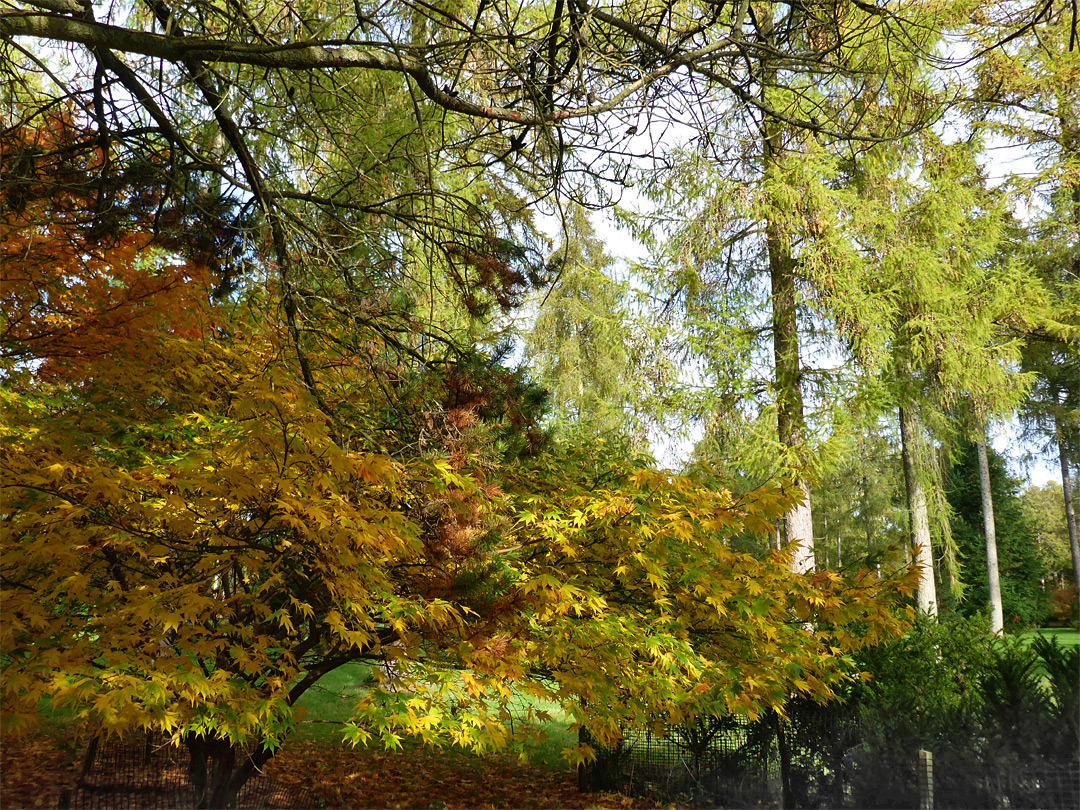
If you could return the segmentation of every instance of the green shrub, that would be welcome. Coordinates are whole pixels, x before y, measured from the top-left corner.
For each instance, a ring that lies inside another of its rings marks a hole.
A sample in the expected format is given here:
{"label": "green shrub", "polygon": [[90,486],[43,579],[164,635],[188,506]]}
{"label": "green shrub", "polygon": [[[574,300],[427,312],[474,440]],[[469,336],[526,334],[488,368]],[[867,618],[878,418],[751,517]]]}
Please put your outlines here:
{"label": "green shrub", "polygon": [[1031,648],[1038,657],[1049,689],[1051,723],[1042,746],[1050,758],[1060,757],[1074,763],[1077,752],[1080,748],[1080,646],[1072,645],[1062,646],[1056,636],[1036,635],[1031,642]]}
{"label": "green shrub", "polygon": [[1060,646],[1056,640],[1038,636],[1029,644],[1017,637],[997,637],[990,633],[985,617],[935,619],[921,616],[904,639],[865,652],[862,663],[872,679],[853,694],[864,740],[883,755],[910,757],[920,748],[938,752],[951,752],[954,757],[967,755],[981,763],[1023,762],[1037,758],[1055,758],[1066,750],[1074,756],[1077,749],[1077,714],[1080,709],[1080,648]]}
{"label": "green shrub", "polygon": [[913,750],[934,747],[936,742],[967,734],[977,724],[981,709],[980,687],[992,666],[994,645],[986,617],[949,617],[939,620],[920,615],[909,633],[902,639],[866,651],[861,663],[872,679],[853,696],[859,705],[861,723],[872,735]]}

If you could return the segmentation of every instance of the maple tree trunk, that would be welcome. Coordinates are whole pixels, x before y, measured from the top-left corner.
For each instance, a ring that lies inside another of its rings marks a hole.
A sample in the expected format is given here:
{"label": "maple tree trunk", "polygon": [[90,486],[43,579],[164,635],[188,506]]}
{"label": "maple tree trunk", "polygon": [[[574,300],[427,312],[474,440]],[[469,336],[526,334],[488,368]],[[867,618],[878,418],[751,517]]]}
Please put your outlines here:
{"label": "maple tree trunk", "polygon": [[981,496],[987,559],[987,570],[990,606],[991,606],[991,626],[992,632],[999,635],[1003,633],[1003,611],[996,540],[996,531],[986,445],[981,437],[976,443],[980,476]]}
{"label": "maple tree trunk", "polygon": [[199,810],[207,808],[236,808],[239,791],[270,757],[270,752],[262,747],[249,757],[241,752],[239,767],[237,746],[224,739],[192,735],[187,736],[185,742],[190,754],[189,777],[193,792],[193,806]]}

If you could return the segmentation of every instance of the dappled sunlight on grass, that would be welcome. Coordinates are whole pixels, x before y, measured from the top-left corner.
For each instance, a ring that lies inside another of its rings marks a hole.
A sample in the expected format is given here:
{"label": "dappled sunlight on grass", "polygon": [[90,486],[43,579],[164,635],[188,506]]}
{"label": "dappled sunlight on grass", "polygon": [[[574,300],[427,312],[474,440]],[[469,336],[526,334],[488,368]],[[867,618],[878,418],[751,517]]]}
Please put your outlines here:
{"label": "dappled sunlight on grass", "polygon": [[[359,663],[352,663],[341,667],[325,676],[297,701],[300,721],[294,736],[296,740],[325,744],[342,744],[342,724],[352,717],[354,706],[375,683],[371,666]],[[529,762],[557,769],[568,769],[567,759],[563,754],[564,750],[577,744],[576,735],[569,730],[573,721],[553,702],[536,699],[521,695],[509,701],[508,708],[512,715],[511,731],[535,730],[544,732],[545,738],[525,751]],[[531,708],[532,712],[546,712],[550,719],[547,723],[540,724],[526,720]],[[406,751],[416,751],[420,746],[407,736],[401,740]]]}

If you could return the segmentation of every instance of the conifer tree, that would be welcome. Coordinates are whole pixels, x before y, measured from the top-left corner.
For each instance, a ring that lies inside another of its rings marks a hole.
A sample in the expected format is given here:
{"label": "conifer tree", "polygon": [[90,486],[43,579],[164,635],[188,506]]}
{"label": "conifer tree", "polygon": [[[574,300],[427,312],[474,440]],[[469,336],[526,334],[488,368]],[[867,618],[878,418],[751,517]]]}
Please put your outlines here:
{"label": "conifer tree", "polygon": [[1073,473],[1080,465],[1080,393],[1077,389],[1080,374],[1080,173],[1080,41],[1075,4],[1047,4],[1036,27],[1013,33],[1008,49],[994,47],[1014,20],[1015,7],[1007,2],[992,2],[982,8],[968,34],[979,49],[975,67],[976,84],[971,116],[975,126],[1023,149],[1031,161],[1022,172],[1012,172],[1008,180],[1024,195],[1029,211],[1019,250],[1038,271],[1041,281],[1050,293],[1046,315],[1040,322],[1022,325],[1028,344],[1024,352],[1024,369],[1034,375],[1032,391],[1022,410],[1022,417],[1037,444],[1053,444],[1064,484],[1066,521],[1070,529],[1074,581],[1080,582],[1080,544],[1077,539],[1075,509],[1071,499]]}
{"label": "conifer tree", "polygon": [[[1062,592],[1067,590],[1072,580],[1071,546],[1064,504],[1064,494],[1059,481],[1049,480],[1042,487],[1028,485],[1021,493],[1021,497],[1025,518],[1036,534],[1036,548],[1040,564],[1046,573],[1045,587],[1051,591]],[[1070,599],[1070,605],[1065,606],[1067,610],[1075,611],[1075,605]],[[1074,481],[1074,503],[1077,495]]]}
{"label": "conifer tree", "polygon": [[[1047,606],[1040,582],[1043,572],[1038,560],[1033,528],[1026,519],[1018,493],[1020,482],[1008,473],[1004,459],[990,447],[984,449],[987,460],[988,482],[991,489],[1000,566],[999,587],[1004,626],[1038,626],[1045,616]],[[992,592],[993,578],[988,576],[983,521],[982,472],[978,457],[980,453],[975,442],[963,441],[948,471],[946,492],[954,514],[954,531],[967,574],[967,586],[964,600],[956,607],[967,615],[995,609]]]}
{"label": "conifer tree", "polygon": [[[889,140],[924,125],[935,113],[934,86],[921,64],[944,24],[936,10],[919,7],[892,32],[905,31],[886,69],[878,30],[870,25],[850,40],[842,32],[860,30],[858,22],[837,6],[831,19],[819,9],[764,3],[751,5],[752,23],[746,37],[762,47],[748,67],[748,87],[759,102],[757,110],[736,108],[719,98],[703,112],[703,131],[695,143],[674,156],[674,170],[648,188],[660,212],[647,222],[659,244],[653,262],[656,297],[679,308],[689,356],[703,365],[709,390],[683,400],[692,417],[711,424],[726,418],[710,411],[765,394],[774,426],[771,459],[760,472],[790,476],[800,501],[785,518],[785,541],[797,550],[792,566],[803,571],[813,567],[814,535],[809,482],[816,473],[817,440],[813,434],[822,430],[822,408],[808,414],[807,398],[833,399],[837,392],[821,393],[833,377],[807,366],[808,346],[818,349],[836,324],[843,333],[849,323],[870,321],[874,303],[865,293],[856,296],[849,275],[853,245],[841,234],[848,191],[837,180],[847,156],[855,143]],[[811,80],[781,54],[790,47],[831,42],[855,78],[851,83],[838,72]],[[845,122],[843,135],[802,124],[807,118]],[[769,317],[764,323],[746,308],[767,306]]]}
{"label": "conifer tree", "polygon": [[[899,163],[885,176],[875,175],[875,163],[865,162],[861,168],[860,233],[887,293],[882,297],[883,321],[889,326],[889,366],[901,410],[901,426],[905,433],[905,459],[913,533],[921,544],[929,535],[924,486],[915,462],[922,433],[914,424],[911,411],[918,409],[942,436],[946,435],[950,413],[969,412],[968,422],[977,424],[994,414],[1009,414],[1025,394],[1028,378],[1016,372],[1024,339],[1010,325],[1040,321],[1044,317],[1045,291],[1028,264],[1005,255],[1009,199],[1003,191],[988,191],[977,169],[973,147],[963,144],[948,146],[925,134],[917,164],[918,178],[912,181],[898,176]],[[919,602],[928,607],[930,571],[925,575],[926,592]]]}
{"label": "conifer tree", "polygon": [[565,216],[564,237],[549,258],[547,272],[553,280],[548,288],[534,296],[535,318],[526,336],[526,360],[538,380],[549,392],[554,421],[562,435],[590,433],[618,442],[625,441],[638,450],[645,450],[645,427],[634,414],[646,406],[647,386],[637,383],[647,346],[630,310],[630,289],[613,277],[615,262],[596,235],[584,208],[572,205]]}
{"label": "conifer tree", "polygon": [[897,450],[896,428],[880,418],[880,412],[877,408],[864,414],[858,414],[851,424],[844,425],[843,435],[834,435],[832,453],[823,461],[820,481],[814,485],[815,513],[815,535],[822,540],[823,554],[830,568],[846,569],[866,561],[877,566],[891,548],[903,548],[906,535],[907,512],[903,504],[903,478],[902,459]]}

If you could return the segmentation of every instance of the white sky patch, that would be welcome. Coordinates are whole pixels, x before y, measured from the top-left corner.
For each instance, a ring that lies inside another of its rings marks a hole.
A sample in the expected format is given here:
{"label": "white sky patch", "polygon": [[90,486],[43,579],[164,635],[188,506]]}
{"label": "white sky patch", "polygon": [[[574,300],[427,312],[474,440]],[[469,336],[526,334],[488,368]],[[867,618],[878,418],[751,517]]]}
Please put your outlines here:
{"label": "white sky patch", "polygon": [[1008,422],[992,425],[988,431],[990,442],[995,451],[1005,458],[1012,474],[1027,481],[1030,486],[1041,487],[1052,481],[1060,482],[1060,467],[1044,455],[1035,455],[1035,446],[1021,437],[1016,419]]}

